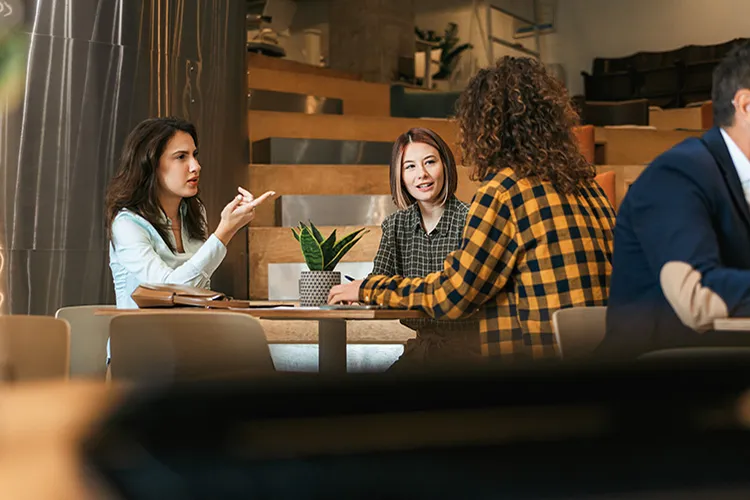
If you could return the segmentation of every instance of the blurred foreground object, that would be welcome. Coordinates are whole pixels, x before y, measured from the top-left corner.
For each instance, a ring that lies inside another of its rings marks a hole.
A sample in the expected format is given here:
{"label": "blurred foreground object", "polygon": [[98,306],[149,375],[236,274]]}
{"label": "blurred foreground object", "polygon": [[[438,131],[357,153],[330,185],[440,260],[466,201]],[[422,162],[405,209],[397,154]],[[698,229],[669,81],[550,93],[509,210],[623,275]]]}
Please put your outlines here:
{"label": "blurred foreground object", "polygon": [[23,19],[23,6],[20,0],[0,0],[0,102],[0,106],[14,108],[21,96],[25,73],[25,57],[27,53],[27,42],[20,30]]}
{"label": "blurred foreground object", "polygon": [[178,386],[145,394],[135,392],[90,437],[83,449],[88,463],[114,491],[126,499],[195,498],[290,498],[426,499],[449,498],[598,499],[749,498],[750,427],[744,414],[750,382],[749,357],[745,353],[721,358],[648,360],[619,365],[567,365],[459,372],[409,377],[370,375],[341,378],[282,376],[270,379]]}

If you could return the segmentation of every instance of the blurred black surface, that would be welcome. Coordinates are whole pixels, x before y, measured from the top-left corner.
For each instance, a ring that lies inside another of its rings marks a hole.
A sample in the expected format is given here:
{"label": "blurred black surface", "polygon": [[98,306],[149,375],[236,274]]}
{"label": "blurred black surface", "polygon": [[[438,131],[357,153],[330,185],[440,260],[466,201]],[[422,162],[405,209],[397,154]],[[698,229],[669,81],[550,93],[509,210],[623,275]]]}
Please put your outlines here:
{"label": "blurred black surface", "polygon": [[750,381],[747,356],[733,356],[725,359],[647,360],[626,364],[571,366],[552,364],[533,368],[476,370],[406,378],[376,374],[333,379],[314,376],[289,376],[245,382],[199,384],[138,391],[95,431],[83,449],[89,463],[126,498],[272,498],[276,499],[359,498],[745,498],[750,491],[750,435],[746,427],[745,400]]}

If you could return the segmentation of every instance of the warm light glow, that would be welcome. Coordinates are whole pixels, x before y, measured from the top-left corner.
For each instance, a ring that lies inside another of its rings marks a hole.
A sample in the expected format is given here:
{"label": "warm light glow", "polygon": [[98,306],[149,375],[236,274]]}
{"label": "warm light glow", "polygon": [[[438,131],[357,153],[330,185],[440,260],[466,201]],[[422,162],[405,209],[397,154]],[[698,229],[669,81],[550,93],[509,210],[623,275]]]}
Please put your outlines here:
{"label": "warm light glow", "polygon": [[[0,249],[0,284],[4,282],[4,277],[3,273],[4,265],[4,255],[1,247]],[[4,295],[1,284],[0,287],[0,315],[4,314]]]}

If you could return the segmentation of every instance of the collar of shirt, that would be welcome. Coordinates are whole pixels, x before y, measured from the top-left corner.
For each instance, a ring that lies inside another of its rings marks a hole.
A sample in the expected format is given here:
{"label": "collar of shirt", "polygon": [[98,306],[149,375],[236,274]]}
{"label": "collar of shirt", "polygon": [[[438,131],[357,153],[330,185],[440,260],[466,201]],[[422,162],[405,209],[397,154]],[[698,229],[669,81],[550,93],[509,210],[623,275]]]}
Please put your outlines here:
{"label": "collar of shirt", "polygon": [[732,161],[737,172],[746,198],[750,204],[750,160],[743,152],[724,129],[720,129],[720,131],[729,151]]}
{"label": "collar of shirt", "polygon": [[[450,211],[454,209],[457,202],[454,196],[450,196],[446,202],[444,207],[444,211],[437,224],[430,235],[436,235],[447,234],[449,230],[450,218],[445,215]],[[420,230],[424,232],[421,214],[418,203],[414,202],[408,209],[410,212],[410,225],[415,233]]]}
{"label": "collar of shirt", "polygon": [[[170,227],[172,226],[172,221],[166,214],[162,208],[160,211],[161,214],[158,222],[167,226]],[[179,210],[181,222],[181,226],[184,226],[184,217],[186,213],[187,209],[187,204],[183,198],[180,205]]]}

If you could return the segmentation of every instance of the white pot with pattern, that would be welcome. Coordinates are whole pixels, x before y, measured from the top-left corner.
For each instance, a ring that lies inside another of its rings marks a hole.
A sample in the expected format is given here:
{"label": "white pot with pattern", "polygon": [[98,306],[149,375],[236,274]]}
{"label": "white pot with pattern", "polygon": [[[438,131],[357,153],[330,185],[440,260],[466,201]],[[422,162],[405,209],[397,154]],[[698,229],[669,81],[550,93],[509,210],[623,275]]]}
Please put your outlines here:
{"label": "white pot with pattern", "polygon": [[301,272],[299,283],[300,306],[305,307],[316,307],[327,304],[328,296],[330,291],[333,286],[341,284],[341,273],[337,271],[308,271]]}

